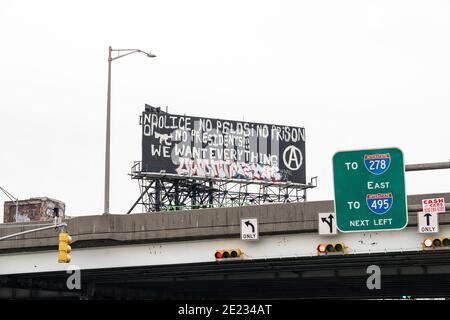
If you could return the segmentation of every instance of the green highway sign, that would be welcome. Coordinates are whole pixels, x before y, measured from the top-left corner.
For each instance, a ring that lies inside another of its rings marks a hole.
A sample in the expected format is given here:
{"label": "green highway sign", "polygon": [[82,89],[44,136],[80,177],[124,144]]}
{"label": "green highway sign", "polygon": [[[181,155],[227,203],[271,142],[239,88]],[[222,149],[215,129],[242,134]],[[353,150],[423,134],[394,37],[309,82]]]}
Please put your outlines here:
{"label": "green highway sign", "polygon": [[335,200],[335,208],[337,228],[343,232],[359,232],[370,231],[399,230],[405,228],[408,220],[405,188],[403,152],[397,148],[376,149],[338,152],[333,157],[334,186]]}

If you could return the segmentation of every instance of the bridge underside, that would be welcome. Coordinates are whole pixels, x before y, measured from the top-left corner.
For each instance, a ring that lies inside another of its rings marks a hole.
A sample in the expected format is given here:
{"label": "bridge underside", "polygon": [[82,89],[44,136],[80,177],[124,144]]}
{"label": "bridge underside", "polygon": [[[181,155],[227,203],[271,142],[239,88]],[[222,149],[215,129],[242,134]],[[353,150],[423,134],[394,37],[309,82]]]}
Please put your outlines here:
{"label": "bridge underside", "polygon": [[[88,270],[81,270],[81,290],[68,290],[65,283],[70,274],[58,272],[0,276],[0,298],[33,299],[57,298],[76,299],[292,299],[315,298],[371,299],[376,298],[400,298],[405,295],[417,298],[450,298],[450,250],[441,250],[432,252],[374,254],[280,259],[158,266]],[[366,268],[371,265],[378,265],[381,270],[381,290],[368,290],[366,283],[369,275]]]}

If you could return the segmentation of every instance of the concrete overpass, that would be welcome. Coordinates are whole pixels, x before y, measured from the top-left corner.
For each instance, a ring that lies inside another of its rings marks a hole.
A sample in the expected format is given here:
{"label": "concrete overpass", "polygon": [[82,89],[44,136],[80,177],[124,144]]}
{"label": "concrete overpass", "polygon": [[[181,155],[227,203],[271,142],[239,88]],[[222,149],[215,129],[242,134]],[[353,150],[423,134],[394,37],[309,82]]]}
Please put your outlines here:
{"label": "concrete overpass", "polygon": [[[82,291],[71,291],[66,288],[67,264],[57,264],[57,232],[53,230],[21,236],[17,239],[0,241],[0,298],[23,297],[77,297],[106,298],[110,297],[183,298],[257,298],[348,297],[397,297],[404,295],[450,297],[450,248],[422,251],[422,241],[427,237],[417,231],[416,212],[409,212],[409,226],[401,231],[340,234],[333,237],[318,236],[317,213],[333,211],[333,201],[312,202],[167,212],[144,214],[76,217],[67,221],[69,234],[74,238],[71,264],[81,268]],[[260,240],[253,242],[240,240],[240,218],[258,217]],[[348,255],[317,256],[317,245],[324,242],[344,242],[348,247]],[[366,267],[375,264],[380,266],[382,274],[382,290],[368,290],[366,286]],[[244,253],[243,259],[217,262],[214,256],[215,250],[225,248],[240,248]],[[25,225],[7,224],[0,225],[0,236],[32,228],[34,223]],[[443,197],[450,200],[450,193],[408,196],[408,205],[419,205],[424,198]],[[440,236],[450,236],[450,211],[440,214]]]}

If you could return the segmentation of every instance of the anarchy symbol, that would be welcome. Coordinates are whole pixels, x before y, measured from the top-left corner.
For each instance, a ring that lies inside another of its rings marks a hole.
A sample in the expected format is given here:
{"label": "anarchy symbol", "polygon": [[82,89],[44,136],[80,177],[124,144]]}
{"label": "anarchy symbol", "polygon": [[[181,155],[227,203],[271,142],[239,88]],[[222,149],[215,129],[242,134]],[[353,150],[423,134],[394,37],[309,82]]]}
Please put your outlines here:
{"label": "anarchy symbol", "polygon": [[287,168],[291,170],[297,170],[301,167],[303,160],[302,152],[296,147],[292,145],[291,145],[284,150],[283,155],[283,160],[286,167]]}

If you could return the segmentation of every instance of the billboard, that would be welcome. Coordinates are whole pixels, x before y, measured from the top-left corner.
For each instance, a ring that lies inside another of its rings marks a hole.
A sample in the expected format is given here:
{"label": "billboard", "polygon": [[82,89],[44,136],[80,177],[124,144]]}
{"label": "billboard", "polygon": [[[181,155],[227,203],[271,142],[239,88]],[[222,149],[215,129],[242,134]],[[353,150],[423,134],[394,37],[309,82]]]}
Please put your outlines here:
{"label": "billboard", "polygon": [[301,127],[296,127],[217,119],[171,114],[154,109],[143,111],[140,123],[142,127],[142,171],[149,173],[162,173],[188,177],[224,179],[243,179],[253,181],[288,182],[306,184],[305,161],[305,129]]}

